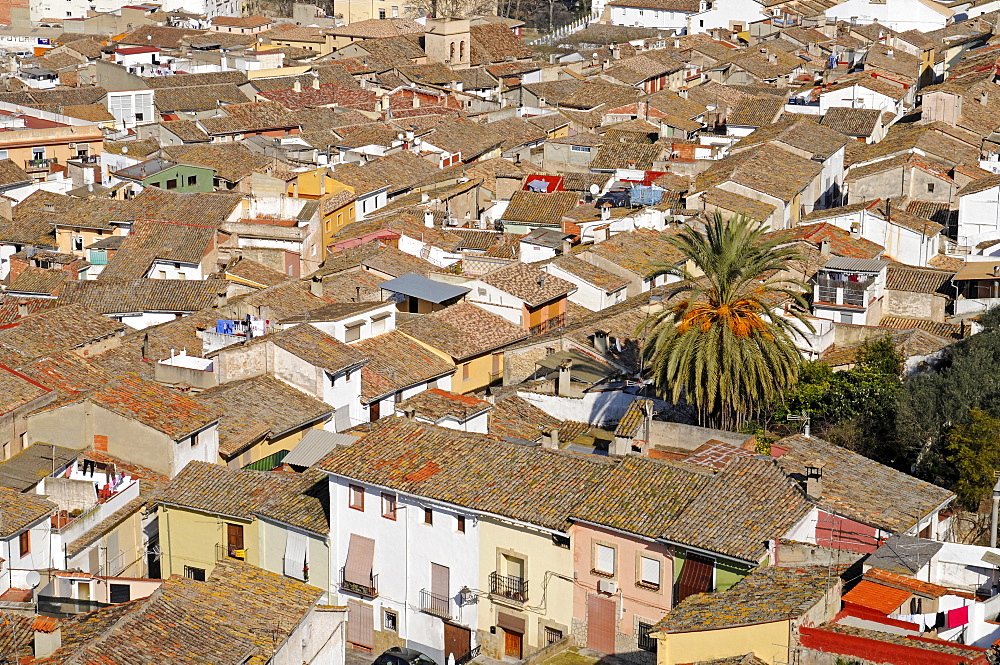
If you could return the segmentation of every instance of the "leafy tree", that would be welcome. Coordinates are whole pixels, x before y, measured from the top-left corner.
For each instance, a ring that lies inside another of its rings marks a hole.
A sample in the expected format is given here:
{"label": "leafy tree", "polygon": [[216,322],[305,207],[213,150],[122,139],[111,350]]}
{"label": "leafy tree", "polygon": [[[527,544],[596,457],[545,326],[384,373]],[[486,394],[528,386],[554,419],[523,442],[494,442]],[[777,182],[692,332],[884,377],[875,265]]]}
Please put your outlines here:
{"label": "leafy tree", "polygon": [[[802,358],[792,338],[800,333],[794,322],[812,329],[804,314],[803,283],[784,277],[789,263],[801,258],[792,246],[778,247],[778,239],[763,239],[761,226],[742,215],[725,221],[718,212],[706,226],[705,235],[688,226],[671,239],[671,243],[688,259],[684,267],[661,263],[652,275],[673,275],[683,280],[669,292],[668,302],[674,303],[647,322],[654,328],[642,351],[650,364],[653,382],[658,390],[676,402],[683,397],[698,409],[702,422],[735,430],[795,384]],[[777,303],[791,303],[788,317],[776,315],[774,309]]]}
{"label": "leafy tree", "polygon": [[946,437],[946,449],[949,463],[953,464],[958,476],[953,488],[960,502],[971,511],[977,510],[981,501],[989,496],[996,481],[995,471],[1000,470],[1000,420],[980,409],[974,408],[969,411],[969,422],[950,427]]}

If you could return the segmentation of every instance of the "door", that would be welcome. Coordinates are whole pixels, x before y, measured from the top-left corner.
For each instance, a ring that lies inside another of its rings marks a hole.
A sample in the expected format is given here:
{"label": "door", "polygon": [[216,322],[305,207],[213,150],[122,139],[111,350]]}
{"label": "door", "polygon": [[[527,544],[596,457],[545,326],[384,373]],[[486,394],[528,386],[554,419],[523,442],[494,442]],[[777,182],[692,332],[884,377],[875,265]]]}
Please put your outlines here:
{"label": "door", "polygon": [[[431,565],[431,608],[440,614],[449,615],[450,585],[450,571],[448,567],[433,563]],[[462,654],[456,654],[456,657],[464,655],[464,651]]]}
{"label": "door", "polygon": [[[230,557],[243,558],[244,544],[244,538],[243,525],[231,524],[227,524],[227,539],[228,553]],[[241,552],[238,557],[237,551]]]}
{"label": "door", "polygon": [[520,660],[522,656],[522,639],[523,635],[518,633],[505,630],[505,648],[504,652],[505,656],[509,656]]}
{"label": "door", "polygon": [[369,409],[370,415],[370,422],[375,422],[380,419],[380,401],[376,401],[371,404]]}
{"label": "door", "polygon": [[126,584],[110,584],[110,602],[113,604],[128,602],[131,600],[130,586]]}
{"label": "door", "polygon": [[588,596],[587,611],[587,648],[606,654],[613,654],[615,650],[615,640],[617,607],[614,599],[592,594]]}
{"label": "door", "polygon": [[373,606],[350,600],[348,604],[348,641],[355,645],[369,649],[373,648],[374,642]]}
{"label": "door", "polygon": [[450,663],[449,655],[453,655],[455,660],[457,660],[471,651],[471,631],[467,628],[446,622],[444,625],[444,645],[445,661]]}

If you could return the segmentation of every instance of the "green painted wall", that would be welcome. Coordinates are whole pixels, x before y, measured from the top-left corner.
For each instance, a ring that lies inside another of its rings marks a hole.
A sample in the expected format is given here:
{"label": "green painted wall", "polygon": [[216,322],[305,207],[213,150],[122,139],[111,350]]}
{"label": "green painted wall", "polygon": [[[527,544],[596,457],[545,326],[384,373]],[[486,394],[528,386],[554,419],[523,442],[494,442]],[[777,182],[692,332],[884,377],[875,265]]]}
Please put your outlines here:
{"label": "green painted wall", "polygon": [[[754,567],[750,565],[719,557],[715,557],[715,574],[716,592],[725,591],[750,574]],[[675,584],[679,578],[686,559],[687,551],[680,547],[675,548],[674,579]]]}
{"label": "green painted wall", "polygon": [[[141,181],[144,187],[153,186],[179,192],[192,192],[205,193],[214,191],[214,170],[209,168],[178,164],[159,173],[149,176]],[[168,187],[170,180],[176,180],[176,187]]]}

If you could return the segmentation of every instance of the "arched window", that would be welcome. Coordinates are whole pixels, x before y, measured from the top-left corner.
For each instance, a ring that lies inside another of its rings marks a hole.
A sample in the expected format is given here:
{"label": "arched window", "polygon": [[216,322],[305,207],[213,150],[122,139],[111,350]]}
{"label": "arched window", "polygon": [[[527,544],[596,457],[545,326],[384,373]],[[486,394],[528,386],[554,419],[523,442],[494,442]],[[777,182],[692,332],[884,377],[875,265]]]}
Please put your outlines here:
{"label": "arched window", "polygon": [[460,61],[465,59],[465,44],[464,40],[460,42],[459,53],[459,57]]}
{"label": "arched window", "polygon": [[454,60],[455,58],[455,43],[451,41],[449,51],[449,60]]}

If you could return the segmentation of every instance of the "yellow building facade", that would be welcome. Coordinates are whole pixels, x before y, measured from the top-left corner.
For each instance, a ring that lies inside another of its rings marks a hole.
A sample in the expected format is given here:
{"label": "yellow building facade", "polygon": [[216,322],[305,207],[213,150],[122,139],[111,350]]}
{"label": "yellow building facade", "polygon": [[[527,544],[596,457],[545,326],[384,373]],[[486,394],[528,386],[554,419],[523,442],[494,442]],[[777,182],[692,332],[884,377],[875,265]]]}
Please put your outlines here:
{"label": "yellow building facade", "polygon": [[705,661],[752,653],[765,662],[783,662],[787,660],[791,626],[791,620],[773,622],[720,629],[677,633],[656,633],[651,635],[658,639],[657,665],[675,665]]}
{"label": "yellow building facade", "polygon": [[[212,514],[179,507],[159,504],[159,527],[160,531],[161,577],[166,579],[173,575],[180,575],[198,579],[203,575],[207,578],[220,560],[229,557],[231,552],[236,559],[242,549],[242,559],[251,565],[260,566],[258,522]],[[242,539],[242,548],[229,547],[240,544],[238,537]]]}
{"label": "yellow building facade", "polygon": [[489,595],[479,601],[479,643],[484,654],[497,659],[510,658],[521,659],[563,636],[569,636],[572,625],[574,580],[573,575],[573,556],[568,537],[546,529],[485,516],[480,522],[480,589],[489,590]]}

